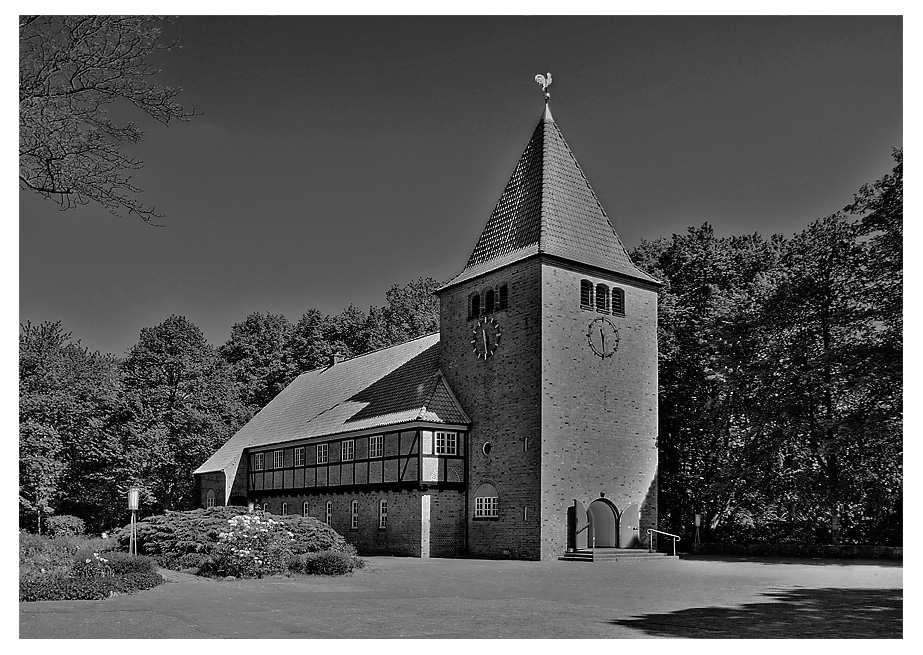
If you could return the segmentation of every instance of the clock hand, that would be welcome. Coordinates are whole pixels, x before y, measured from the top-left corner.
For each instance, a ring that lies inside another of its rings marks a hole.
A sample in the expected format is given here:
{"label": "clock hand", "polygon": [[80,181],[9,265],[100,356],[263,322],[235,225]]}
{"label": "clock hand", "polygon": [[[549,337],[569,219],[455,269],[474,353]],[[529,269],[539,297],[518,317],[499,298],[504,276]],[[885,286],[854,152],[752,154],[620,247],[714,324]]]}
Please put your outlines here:
{"label": "clock hand", "polygon": [[605,354],[606,348],[606,343],[605,336],[603,332],[602,328],[600,328],[600,333],[602,346],[602,350]]}
{"label": "clock hand", "polygon": [[486,330],[482,330],[482,334],[484,347],[485,358],[487,357],[488,347],[487,343]]}

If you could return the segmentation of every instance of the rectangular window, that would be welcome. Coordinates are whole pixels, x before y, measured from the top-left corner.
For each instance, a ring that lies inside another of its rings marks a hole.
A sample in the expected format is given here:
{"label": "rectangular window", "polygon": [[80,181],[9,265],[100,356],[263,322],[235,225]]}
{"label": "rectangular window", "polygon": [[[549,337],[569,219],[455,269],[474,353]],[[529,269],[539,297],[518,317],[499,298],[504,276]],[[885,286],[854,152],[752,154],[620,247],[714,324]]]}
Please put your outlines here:
{"label": "rectangular window", "polygon": [[625,315],[624,291],[618,288],[613,288],[612,293],[612,312],[615,314]]}
{"label": "rectangular window", "polygon": [[273,452],[273,469],[279,469],[283,468],[283,450],[277,450]]}
{"label": "rectangular window", "polygon": [[351,521],[350,526],[351,530],[358,530],[359,516],[358,506],[359,504],[357,500],[353,500],[351,503]]}
{"label": "rectangular window", "polygon": [[317,444],[317,464],[326,464],[328,461],[328,444]]}
{"label": "rectangular window", "polygon": [[386,529],[387,523],[388,501],[385,499],[380,500],[379,517],[379,529]]}
{"label": "rectangular window", "polygon": [[296,447],[294,450],[294,466],[299,467],[304,466],[305,460],[305,447]]}
{"label": "rectangular window", "polygon": [[259,471],[263,470],[264,466],[264,453],[255,453],[253,456],[253,469]]}
{"label": "rectangular window", "polygon": [[350,439],[342,442],[341,447],[341,461],[352,461],[354,458],[354,440]]}
{"label": "rectangular window", "polygon": [[379,435],[370,437],[369,450],[369,458],[379,458],[383,456],[383,436]]}
{"label": "rectangular window", "polygon": [[436,432],[435,436],[436,440],[436,454],[449,455],[457,455],[457,446],[456,433],[452,432]]}
{"label": "rectangular window", "polygon": [[475,518],[498,517],[498,497],[476,497]]}
{"label": "rectangular window", "polygon": [[326,501],[325,506],[325,523],[330,525],[332,521],[332,501]]}

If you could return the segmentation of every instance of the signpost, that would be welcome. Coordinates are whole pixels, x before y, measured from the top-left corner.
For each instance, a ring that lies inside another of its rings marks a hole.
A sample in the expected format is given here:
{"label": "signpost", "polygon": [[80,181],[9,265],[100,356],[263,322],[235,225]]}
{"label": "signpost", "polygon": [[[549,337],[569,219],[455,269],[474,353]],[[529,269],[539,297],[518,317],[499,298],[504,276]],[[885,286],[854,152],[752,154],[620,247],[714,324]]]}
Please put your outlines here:
{"label": "signpost", "polygon": [[136,557],[137,553],[136,514],[139,506],[140,488],[136,486],[129,488],[128,499],[128,506],[132,513],[131,516],[130,541],[129,553]]}
{"label": "signpost", "polygon": [[701,514],[695,514],[694,520],[695,524],[695,535],[694,544],[701,544],[700,537],[700,531],[699,533],[701,522]]}

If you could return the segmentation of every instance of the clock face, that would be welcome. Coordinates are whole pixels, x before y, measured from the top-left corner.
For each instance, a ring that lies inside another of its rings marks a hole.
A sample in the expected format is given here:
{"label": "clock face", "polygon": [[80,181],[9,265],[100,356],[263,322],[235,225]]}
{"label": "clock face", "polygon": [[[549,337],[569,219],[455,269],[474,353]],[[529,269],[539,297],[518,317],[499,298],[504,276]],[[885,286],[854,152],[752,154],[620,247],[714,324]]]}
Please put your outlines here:
{"label": "clock face", "polygon": [[500,343],[501,335],[500,327],[495,319],[491,318],[481,318],[472,330],[471,339],[471,344],[473,351],[477,357],[485,360],[493,355]]}
{"label": "clock face", "polygon": [[587,336],[590,347],[596,355],[604,359],[613,355],[617,350],[619,343],[619,333],[611,321],[605,318],[598,318],[591,322],[588,328]]}

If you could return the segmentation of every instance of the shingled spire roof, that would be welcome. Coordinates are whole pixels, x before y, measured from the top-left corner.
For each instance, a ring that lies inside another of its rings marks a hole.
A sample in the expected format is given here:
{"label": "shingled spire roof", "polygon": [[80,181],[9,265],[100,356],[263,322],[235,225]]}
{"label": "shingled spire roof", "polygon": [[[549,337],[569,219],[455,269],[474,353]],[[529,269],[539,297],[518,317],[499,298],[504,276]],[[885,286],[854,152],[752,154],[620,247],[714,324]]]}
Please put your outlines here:
{"label": "shingled spire roof", "polygon": [[658,282],[634,265],[553,118],[546,103],[545,110],[484,229],[463,271],[444,286],[450,286],[535,254],[544,253],[607,270],[649,283]]}

